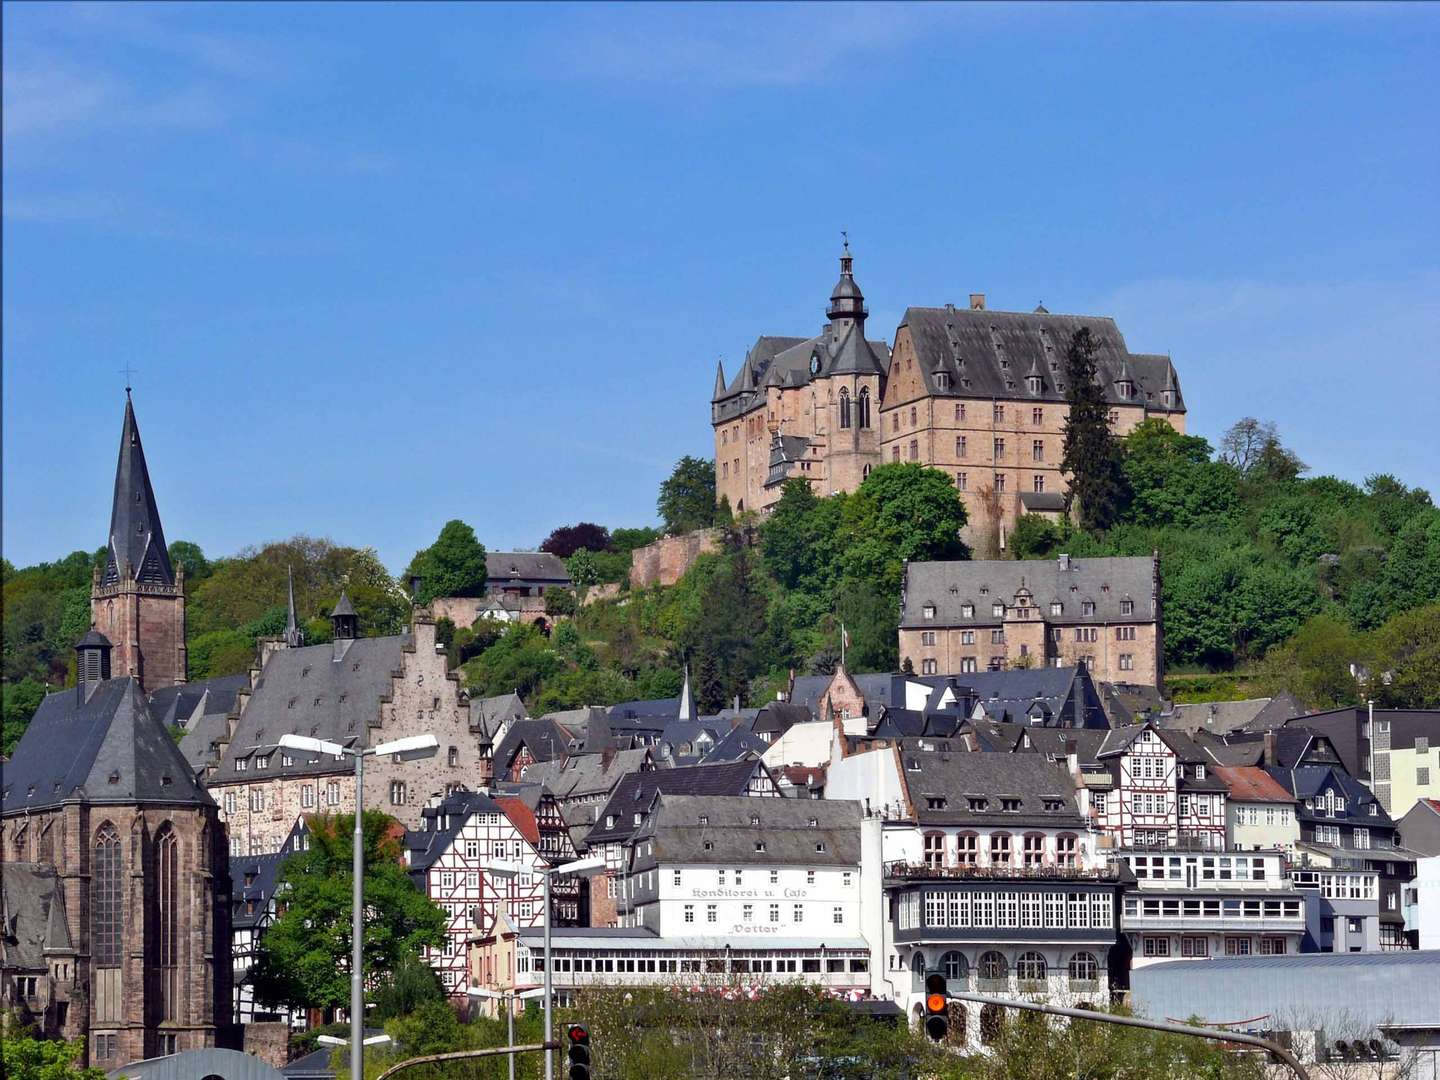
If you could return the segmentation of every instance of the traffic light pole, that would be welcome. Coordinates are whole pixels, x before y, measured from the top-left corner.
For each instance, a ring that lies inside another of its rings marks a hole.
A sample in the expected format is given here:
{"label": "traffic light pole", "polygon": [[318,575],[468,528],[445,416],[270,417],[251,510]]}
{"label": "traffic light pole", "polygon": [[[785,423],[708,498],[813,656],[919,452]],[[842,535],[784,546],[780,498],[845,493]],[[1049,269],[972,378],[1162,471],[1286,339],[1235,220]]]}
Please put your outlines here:
{"label": "traffic light pole", "polygon": [[947,995],[952,999],[1005,1008],[1013,1008],[1088,1021],[1113,1024],[1253,1046],[1268,1051],[1290,1068],[1298,1080],[1311,1080],[1309,1073],[1290,1051],[1269,1040],[1245,1033],[1220,1031],[1216,1029],[1107,1013],[1096,1010],[1075,1009],[1026,1001],[961,992]]}

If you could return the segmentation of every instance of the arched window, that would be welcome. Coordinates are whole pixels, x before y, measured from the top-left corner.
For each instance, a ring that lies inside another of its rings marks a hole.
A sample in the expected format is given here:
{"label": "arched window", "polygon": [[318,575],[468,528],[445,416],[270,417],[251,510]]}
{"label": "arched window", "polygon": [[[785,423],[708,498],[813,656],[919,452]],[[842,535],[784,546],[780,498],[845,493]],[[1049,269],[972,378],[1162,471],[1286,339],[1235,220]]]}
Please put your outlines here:
{"label": "arched window", "polygon": [[968,963],[963,954],[957,951],[951,951],[942,955],[940,959],[940,967],[946,979],[954,981],[968,979]]}
{"label": "arched window", "polygon": [[995,1005],[986,1005],[981,1008],[980,1019],[980,1039],[983,1045],[990,1045],[999,1037],[1003,1024],[1003,1014],[1001,1008]]}
{"label": "arched window", "polygon": [[179,920],[180,907],[179,842],[172,827],[167,822],[157,834],[155,842],[156,889],[159,938],[158,961],[160,973],[162,1015],[168,1020],[180,1020],[179,993],[180,977]]}
{"label": "arched window", "polygon": [[1087,984],[1085,988],[1091,988],[1098,980],[1099,966],[1095,956],[1088,952],[1077,952],[1071,957],[1068,967],[1068,976],[1073,988],[1075,984]]}
{"label": "arched window", "polygon": [[869,429],[871,425],[871,397],[868,387],[862,387],[858,396],[858,425],[860,429]]}
{"label": "arched window", "polygon": [[1032,951],[1024,952],[1018,959],[1016,967],[1017,977],[1021,982],[1044,982],[1047,974],[1047,967],[1046,962],[1042,954]]}
{"label": "arched window", "polygon": [[96,833],[92,871],[92,935],[91,952],[95,966],[99,968],[119,968],[121,960],[121,941],[123,914],[123,876],[120,839],[115,828],[107,822]]}
{"label": "arched window", "polygon": [[28,825],[22,823],[14,833],[12,844],[12,860],[17,863],[28,861],[28,850],[29,838]]}
{"label": "arched window", "polygon": [[997,951],[991,950],[982,954],[979,960],[978,969],[978,977],[983,981],[992,982],[1008,980],[1008,963],[1004,955]]}
{"label": "arched window", "polygon": [[912,972],[917,975],[923,976],[926,971],[925,958],[923,952],[917,951],[912,954],[910,963]]}
{"label": "arched window", "polygon": [[846,429],[851,428],[851,399],[847,388],[842,387],[839,392],[839,428]]}

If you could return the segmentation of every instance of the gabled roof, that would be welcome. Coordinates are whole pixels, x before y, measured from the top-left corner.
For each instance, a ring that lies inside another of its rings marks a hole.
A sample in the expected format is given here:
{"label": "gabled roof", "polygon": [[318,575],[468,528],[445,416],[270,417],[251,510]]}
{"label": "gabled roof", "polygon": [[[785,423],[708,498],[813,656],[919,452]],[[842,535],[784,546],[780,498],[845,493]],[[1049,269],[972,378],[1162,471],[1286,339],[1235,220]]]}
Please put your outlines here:
{"label": "gabled roof", "polygon": [[495,748],[494,759],[497,772],[510,767],[516,754],[523,745],[537,762],[552,761],[569,753],[571,743],[579,734],[583,734],[583,728],[564,725],[552,717],[524,719],[511,724],[500,744]]}
{"label": "gabled roof", "polygon": [[651,839],[653,847],[643,863],[717,863],[738,867],[754,863],[857,867],[860,860],[860,804],[855,801],[698,796],[661,794],[644,825],[636,832],[636,840]]}
{"label": "gabled roof", "polygon": [[651,750],[641,747],[605,753],[572,755],[568,758],[535,764],[526,773],[525,781],[541,784],[559,800],[575,800],[609,793],[623,776],[651,765]]}
{"label": "gabled roof", "polygon": [[[391,675],[402,668],[402,652],[411,639],[406,634],[273,650],[236,725],[233,736],[210,783],[237,780],[236,760],[272,751],[282,734],[292,733],[344,744],[370,745],[370,725],[380,722],[381,699],[392,691]],[[352,771],[352,763],[300,752],[293,754],[294,765],[275,771],[287,776]]]}
{"label": "gabled roof", "polygon": [[1238,802],[1293,803],[1296,798],[1262,768],[1251,766],[1216,766],[1214,772],[1228,786],[1230,800]]}
{"label": "gabled roof", "polygon": [[127,677],[96,682],[85,699],[75,687],[50,694],[42,701],[3,774],[3,813],[9,814],[56,807],[69,798],[82,798],[93,804],[141,804],[213,806],[215,802],[195,778],[194,772],[165,728],[150,713],[147,700],[134,680]]}
{"label": "gabled roof", "polygon": [[408,868],[412,875],[423,874],[452,846],[461,829],[472,815],[479,813],[504,814],[499,801],[481,793],[466,791],[456,791],[440,800],[438,804],[423,808],[421,815],[425,828],[405,831],[404,843],[407,853]]}
{"label": "gabled roof", "polygon": [[[745,796],[750,779],[759,770],[770,776],[768,768],[758,760],[743,760],[721,764],[705,764],[633,773],[620,781],[596,819],[596,824],[585,840],[588,846],[606,842],[620,842],[632,835],[635,828],[633,814],[647,812],[658,794]],[[612,814],[615,818],[614,826],[606,826],[605,821]]]}
{"label": "gabled roof", "polygon": [[[902,628],[930,628],[955,626],[1000,627],[1004,618],[991,612],[994,604],[1012,605],[1018,589],[1029,589],[1040,618],[1048,624],[1089,625],[1123,621],[1137,623],[1154,622],[1158,617],[1156,590],[1156,559],[1148,557],[1084,558],[1063,556],[1057,559],[1029,560],[960,560],[906,564],[901,622]],[[1062,604],[1062,614],[1053,616],[1049,611],[1053,602]],[[1094,615],[1081,614],[1086,601],[1094,603]],[[974,605],[974,615],[967,617],[961,614],[966,603]],[[1133,611],[1121,615],[1121,603],[1132,601]],[[924,610],[933,605],[934,617],[925,619]]]}
{"label": "gabled roof", "polygon": [[1238,729],[1267,730],[1290,718],[1303,715],[1303,707],[1287,692],[1283,691],[1272,698],[1259,698],[1246,700],[1176,705],[1170,715],[1161,719],[1162,726],[1193,732],[1201,730],[1222,734]]}
{"label": "gabled roof", "polygon": [[[907,749],[900,753],[902,780],[919,824],[954,825],[974,823],[1084,828],[1084,823],[1075,806],[1075,787],[1067,769],[1035,754],[921,752]],[[1002,811],[1002,799],[1018,800],[1018,811]],[[971,806],[971,799],[984,799],[985,807]],[[943,805],[931,806],[931,800],[943,800]]]}
{"label": "gabled roof", "polygon": [[548,581],[567,586],[571,580],[564,564],[557,556],[548,552],[486,552],[487,579],[492,586],[504,584],[508,580]]}
{"label": "gabled roof", "polygon": [[737,724],[728,731],[703,759],[703,763],[709,764],[739,760],[747,755],[762,756],[770,745],[751,732],[746,724]]}
{"label": "gabled roof", "polygon": [[168,726],[186,723],[203,705],[203,713],[228,713],[235,703],[238,692],[249,687],[249,673],[242,673],[234,675],[221,676],[201,681],[161,688],[149,693],[150,710],[162,724]]}
{"label": "gabled roof", "polygon": [[470,698],[470,728],[488,739],[492,739],[501,726],[524,719],[529,714],[518,693],[511,693],[481,698]]}
{"label": "gabled roof", "polygon": [[115,479],[107,558],[102,579],[104,584],[117,584],[127,572],[142,583],[173,585],[175,580],[129,392],[127,388],[124,419]]}

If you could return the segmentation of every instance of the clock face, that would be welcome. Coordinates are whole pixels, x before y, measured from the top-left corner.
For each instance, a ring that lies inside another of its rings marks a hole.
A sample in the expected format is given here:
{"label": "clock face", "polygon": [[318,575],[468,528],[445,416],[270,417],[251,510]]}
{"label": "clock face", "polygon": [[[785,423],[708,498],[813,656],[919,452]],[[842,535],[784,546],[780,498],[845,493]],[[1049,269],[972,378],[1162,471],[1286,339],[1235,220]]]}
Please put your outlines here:
{"label": "clock face", "polygon": [[821,369],[821,361],[817,352],[816,354],[812,354],[811,367],[811,372],[818,375]]}

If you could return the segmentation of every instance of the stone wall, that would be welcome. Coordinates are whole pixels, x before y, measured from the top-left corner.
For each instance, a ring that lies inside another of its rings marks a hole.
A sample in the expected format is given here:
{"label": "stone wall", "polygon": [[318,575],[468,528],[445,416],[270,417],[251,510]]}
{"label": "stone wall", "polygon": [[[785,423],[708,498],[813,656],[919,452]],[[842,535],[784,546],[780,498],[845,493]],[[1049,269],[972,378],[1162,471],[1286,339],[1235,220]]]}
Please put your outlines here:
{"label": "stone wall", "polygon": [[676,584],[702,554],[718,552],[720,545],[720,531],[716,529],[706,529],[673,536],[669,536],[633,550],[630,577],[631,588],[638,590],[656,585],[669,586]]}
{"label": "stone wall", "polygon": [[243,1053],[259,1058],[277,1069],[283,1069],[289,1062],[289,1026],[284,1022],[253,1022],[242,1025],[242,1041]]}
{"label": "stone wall", "polygon": [[101,584],[98,570],[92,584],[92,623],[112,644],[111,669],[113,677],[135,677],[147,693],[186,682],[185,601],[183,590],[183,571],[177,568],[177,585],[124,582],[107,586]]}

